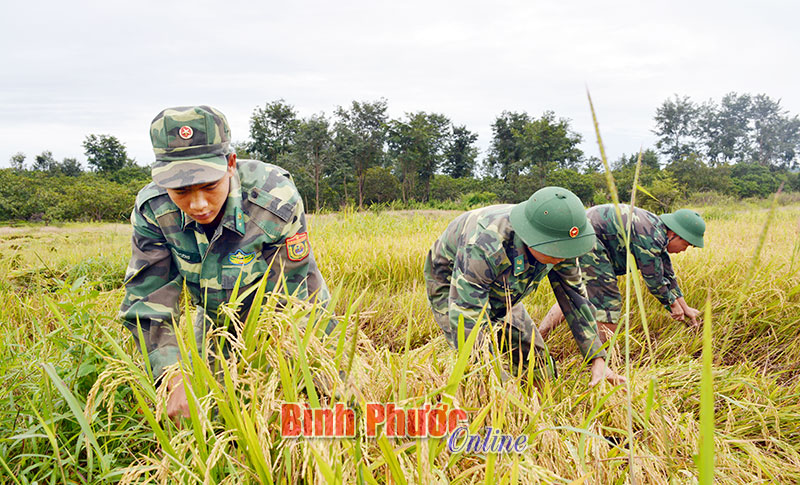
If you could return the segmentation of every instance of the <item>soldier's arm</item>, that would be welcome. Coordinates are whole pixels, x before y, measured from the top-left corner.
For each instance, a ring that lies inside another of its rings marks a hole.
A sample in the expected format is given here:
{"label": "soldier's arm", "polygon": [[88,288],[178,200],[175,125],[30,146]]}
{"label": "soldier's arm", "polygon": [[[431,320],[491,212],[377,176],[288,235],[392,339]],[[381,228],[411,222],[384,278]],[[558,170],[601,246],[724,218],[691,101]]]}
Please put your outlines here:
{"label": "soldier's arm", "polygon": [[133,226],[132,245],[132,254],[125,278],[125,294],[119,314],[125,327],[129,329],[138,343],[139,334],[137,324],[141,326],[144,342],[154,377],[158,378],[166,367],[179,361],[179,354],[176,338],[173,331],[173,321],[178,323],[180,314],[179,299],[183,286],[183,279],[172,261],[171,254],[163,234],[156,221],[149,204],[145,203],[141,208],[135,207],[130,218]]}
{"label": "soldier's arm", "polygon": [[670,290],[674,295],[676,299],[684,296],[678,284],[669,254],[666,250],[662,254],[662,262],[664,270],[665,279],[667,280]]}
{"label": "soldier's arm", "polygon": [[663,260],[663,255],[666,251],[666,243],[662,244],[651,235],[636,233],[631,241],[631,251],[648,289],[653,296],[669,311],[672,304],[678,297],[666,275]]}
{"label": "soldier's arm", "polygon": [[463,315],[464,325],[464,336],[465,340],[479,322],[488,322],[489,300],[489,289],[494,278],[494,269],[481,249],[472,245],[460,246],[455,256],[448,300],[448,316],[454,335],[458,335],[459,317]]}
{"label": "soldier's arm", "polygon": [[602,343],[598,335],[597,325],[595,321],[593,308],[588,299],[585,287],[582,281],[580,270],[575,259],[569,259],[555,266],[548,274],[548,278],[557,301],[567,321],[574,338],[584,358],[588,360],[606,357],[606,351],[601,349]]}
{"label": "soldier's arm", "polygon": [[[288,293],[293,294],[302,299],[309,299],[313,301],[327,302],[330,298],[329,291],[316,263],[307,229],[306,217],[303,204],[298,195],[298,200],[295,206],[294,214],[283,230],[283,239],[278,243],[281,254],[280,260],[283,268]],[[307,244],[307,252],[303,249]]]}

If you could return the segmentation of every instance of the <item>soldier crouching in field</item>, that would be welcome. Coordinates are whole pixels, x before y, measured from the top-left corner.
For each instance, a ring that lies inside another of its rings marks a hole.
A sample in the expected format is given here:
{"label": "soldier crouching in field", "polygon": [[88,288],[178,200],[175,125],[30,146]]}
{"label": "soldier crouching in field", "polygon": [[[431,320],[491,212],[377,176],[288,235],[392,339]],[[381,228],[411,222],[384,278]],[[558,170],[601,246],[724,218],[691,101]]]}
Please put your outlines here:
{"label": "soldier crouching in field", "polygon": [[[185,284],[197,309],[197,317],[194,324],[198,347],[203,343],[206,328],[223,320],[220,305],[229,300],[238,278],[241,290],[258,283],[269,270],[267,291],[279,288],[300,298],[325,302],[329,299],[328,289],[317,267],[308,237],[303,203],[289,173],[276,166],[252,160],[238,160],[230,145],[230,130],[224,114],[207,106],[165,108],[151,123],[150,134],[157,161],[152,166],[153,181],[138,193],[131,217],[133,227],[132,257],[125,276],[125,296],[119,314],[137,340],[140,325],[154,377],[159,378],[166,367],[177,362],[181,358],[172,324],[180,318],[179,298]],[[167,413],[172,419],[190,414],[181,376],[177,376],[165,384],[170,392],[167,405]],[[246,313],[252,302],[252,292],[240,311]]]}
{"label": "soldier crouching in field", "polygon": [[[677,283],[669,255],[686,250],[691,245],[702,249],[705,223],[699,214],[689,209],[682,209],[673,213],[657,216],[643,209],[633,208],[630,249],[632,255],[649,291],[670,313],[673,318],[697,326],[700,312],[687,304]],[[601,339],[605,342],[616,330],[620,318],[622,304],[620,292],[617,285],[617,276],[625,274],[627,253],[623,237],[631,212],[631,206],[621,205],[622,225],[619,224],[613,203],[593,207],[587,210],[587,216],[597,235],[597,240],[593,249],[579,258],[584,280],[590,301],[595,308]],[[543,338],[564,318],[559,306],[553,306],[539,328]]]}
{"label": "soldier crouching in field", "polygon": [[[436,321],[451,345],[457,349],[459,317],[463,316],[465,338],[475,327],[484,311],[490,325],[477,331],[495,333],[502,351],[509,352],[514,366],[527,365],[529,358],[539,367],[543,366],[546,352],[543,341],[522,303],[523,298],[534,291],[546,276],[563,311],[584,358],[591,361],[591,385],[595,385],[604,378],[615,385],[626,380],[605,365],[605,352],[601,347],[593,312],[586,296],[576,258],[593,248],[595,236],[580,199],[570,191],[557,187],[546,187],[533,194],[528,201],[515,205],[496,205],[467,212],[452,221],[430,250],[424,268],[428,296]],[[531,345],[536,352],[530,356]]]}

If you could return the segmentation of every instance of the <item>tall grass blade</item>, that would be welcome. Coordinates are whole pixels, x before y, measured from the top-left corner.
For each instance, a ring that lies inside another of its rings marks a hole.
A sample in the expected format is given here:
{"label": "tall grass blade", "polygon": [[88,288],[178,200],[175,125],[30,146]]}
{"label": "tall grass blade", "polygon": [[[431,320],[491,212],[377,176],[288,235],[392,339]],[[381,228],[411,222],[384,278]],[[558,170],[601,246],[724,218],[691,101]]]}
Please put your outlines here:
{"label": "tall grass blade", "polygon": [[713,366],[712,326],[711,295],[709,290],[705,307],[705,316],[703,324],[702,369],[700,388],[700,419],[699,456],[698,465],[700,485],[713,485],[714,471],[714,453],[715,449],[714,442],[715,427],[714,416],[714,387],[712,370]]}

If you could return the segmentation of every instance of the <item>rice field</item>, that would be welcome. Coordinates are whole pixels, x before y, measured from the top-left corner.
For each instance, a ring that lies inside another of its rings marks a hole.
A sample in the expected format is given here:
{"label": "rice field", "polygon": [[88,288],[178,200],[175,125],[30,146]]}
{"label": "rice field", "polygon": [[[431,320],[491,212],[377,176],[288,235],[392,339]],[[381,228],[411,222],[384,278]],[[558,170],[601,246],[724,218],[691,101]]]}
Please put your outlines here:
{"label": "rice field", "polygon": [[[350,212],[310,217],[311,240],[319,266],[335,297],[330,312],[292,300],[279,313],[281,295],[265,294],[247,320],[212,333],[204,357],[185,344],[185,378],[192,387],[192,418],[176,425],[165,416],[165,390],[154,387],[135,341],[115,319],[129,252],[130,229],[122,224],[0,229],[0,479],[2,483],[462,483],[742,483],[797,483],[800,479],[800,206],[786,206],[774,211],[728,207],[698,208],[707,218],[706,246],[672,257],[687,303],[709,312],[705,374],[703,329],[691,330],[672,320],[654,298],[644,294],[645,329],[632,291],[629,333],[619,332],[610,356],[611,366],[630,375],[629,386],[588,388],[589,374],[565,324],[558,327],[546,341],[559,366],[558,378],[537,382],[524,375],[504,379],[500,369],[508,363],[480,347],[457,354],[446,343],[427,308],[421,264],[430,246],[457,212]],[[489,426],[510,435],[527,437],[527,449],[521,453],[449,452],[446,438],[367,436],[363,428],[368,403],[394,403],[407,408],[444,404],[465,410],[473,434]],[[298,403],[327,408],[338,402],[354,410],[358,430],[352,438],[282,438],[281,403]],[[536,321],[555,301],[546,283],[524,302]],[[227,358],[213,358],[216,341],[227,341]],[[332,316],[339,326],[328,336],[322,330]],[[193,340],[182,318],[182,341]]]}

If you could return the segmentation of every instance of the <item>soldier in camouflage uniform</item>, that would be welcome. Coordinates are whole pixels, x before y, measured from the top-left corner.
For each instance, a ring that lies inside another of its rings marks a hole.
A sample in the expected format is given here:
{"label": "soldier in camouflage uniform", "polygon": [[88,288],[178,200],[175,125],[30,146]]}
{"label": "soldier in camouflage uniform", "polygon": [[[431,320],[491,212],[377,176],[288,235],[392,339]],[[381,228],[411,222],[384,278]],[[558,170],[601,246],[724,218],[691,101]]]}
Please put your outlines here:
{"label": "soldier in camouflage uniform", "polygon": [[[172,326],[180,317],[179,298],[185,284],[198,311],[194,325],[199,347],[209,326],[221,321],[220,305],[230,299],[232,290],[239,279],[241,292],[260,281],[269,269],[267,291],[286,291],[304,299],[326,302],[329,298],[328,289],[317,267],[308,237],[303,203],[289,173],[276,166],[252,160],[238,160],[230,145],[230,131],[225,115],[208,106],[166,108],[152,121],[150,133],[157,161],[152,166],[153,181],[138,193],[131,217],[133,227],[132,256],[125,277],[125,295],[120,312],[121,319],[137,339],[140,325],[153,374],[158,378],[166,367],[177,362],[180,356]],[[171,390],[167,411],[170,417],[188,416],[188,405],[179,375],[167,384]],[[242,314],[247,314],[254,292],[241,308]]]}
{"label": "soldier in camouflage uniform", "polygon": [[[595,237],[579,198],[565,188],[547,187],[533,194],[529,200],[517,205],[496,205],[470,211],[453,220],[428,253],[424,268],[427,293],[435,319],[450,344],[457,349],[459,318],[463,317],[465,339],[480,324],[483,338],[487,332],[495,332],[501,351],[509,351],[514,366],[526,365],[530,358],[538,368],[543,363],[546,352],[542,338],[522,303],[522,298],[533,292],[547,276],[558,302],[566,315],[574,337],[585,359],[592,361],[592,386],[605,377],[613,383],[623,382],[623,378],[605,366],[605,352],[598,337],[592,309],[586,296],[576,258],[594,246]],[[530,356],[531,345],[536,351]]]}
{"label": "soldier in camouflage uniform", "polygon": [[[700,215],[688,209],[683,209],[659,217],[643,209],[634,207],[633,212],[630,250],[649,291],[670,313],[674,319],[683,321],[687,318],[691,326],[698,326],[699,311],[688,306],[677,283],[669,254],[682,252],[690,245],[702,248],[705,224]],[[613,204],[594,206],[586,211],[597,237],[594,248],[579,259],[590,301],[595,308],[601,338],[603,342],[615,332],[621,315],[622,301],[616,278],[626,273],[626,251],[623,235],[631,214],[631,206],[621,205],[622,225],[619,224]],[[557,305],[552,307],[539,329],[545,337],[564,317]]]}

